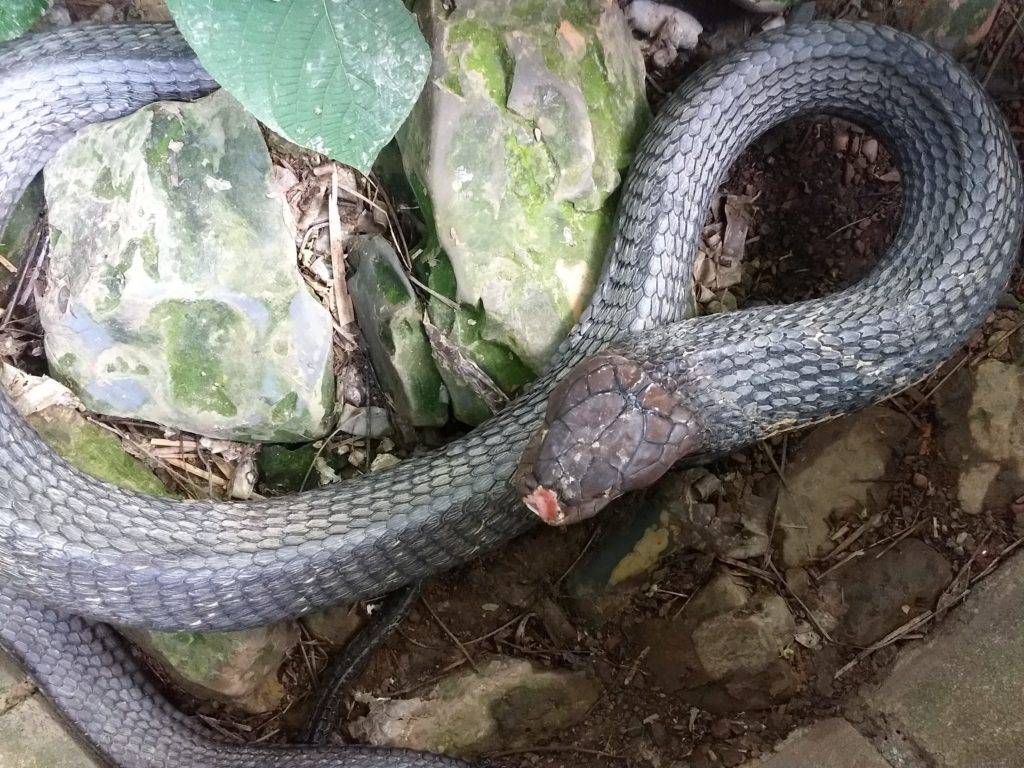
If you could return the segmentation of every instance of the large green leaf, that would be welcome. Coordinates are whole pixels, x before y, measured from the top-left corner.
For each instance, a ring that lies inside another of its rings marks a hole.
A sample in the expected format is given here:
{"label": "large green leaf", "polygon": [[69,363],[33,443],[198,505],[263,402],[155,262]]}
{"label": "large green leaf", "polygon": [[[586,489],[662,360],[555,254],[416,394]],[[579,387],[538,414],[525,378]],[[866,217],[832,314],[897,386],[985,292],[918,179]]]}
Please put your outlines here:
{"label": "large green leaf", "polygon": [[378,152],[392,137],[408,115],[424,83],[430,64],[429,50],[415,20],[399,0],[168,0],[167,4],[179,28],[211,75],[260,120],[291,141],[363,170],[368,170]]}
{"label": "large green leaf", "polygon": [[45,12],[48,6],[48,0],[0,0],[0,41],[11,40],[28,31],[32,26]]}

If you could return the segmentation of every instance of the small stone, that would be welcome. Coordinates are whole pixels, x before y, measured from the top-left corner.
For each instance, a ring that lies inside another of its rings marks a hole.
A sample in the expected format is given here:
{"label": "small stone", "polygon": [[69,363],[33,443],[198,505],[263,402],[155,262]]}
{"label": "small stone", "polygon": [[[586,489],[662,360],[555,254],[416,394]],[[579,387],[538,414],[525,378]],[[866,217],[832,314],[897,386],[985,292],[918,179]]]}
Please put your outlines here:
{"label": "small stone", "polygon": [[900,442],[910,432],[911,424],[904,415],[881,406],[875,406],[858,413],[836,420],[817,428],[802,444],[788,466],[785,484],[780,484],[777,503],[778,527],[782,536],[782,560],[788,568],[803,565],[825,554],[834,545],[830,538],[830,522],[858,515],[870,506],[876,509],[884,507],[889,488],[884,480],[894,453]]}
{"label": "small stone", "polygon": [[833,143],[832,148],[835,153],[840,154],[845,154],[849,149],[851,138],[849,132],[843,129],[837,129],[833,136]]}
{"label": "small stone", "polygon": [[921,473],[914,473],[912,478],[912,482],[914,486],[920,489],[927,489],[929,486],[929,481],[927,477]]}
{"label": "small stone", "polygon": [[72,25],[72,19],[69,11],[63,3],[55,3],[45,12],[40,26],[45,29],[48,28],[60,28]]}
{"label": "small stone", "polygon": [[683,49],[690,50],[696,47],[703,28],[699,21],[688,13],[677,8],[650,0],[633,0],[626,9],[626,16],[631,26],[638,32],[648,37],[656,37],[664,44],[676,50]]}
{"label": "small stone", "polygon": [[861,147],[861,152],[865,158],[869,163],[873,163],[877,160],[879,148],[879,145],[876,139],[868,138],[863,143]]}
{"label": "small stone", "polygon": [[770,595],[755,601],[741,614],[731,612],[712,617],[701,623],[693,632],[693,642],[700,664],[711,680],[716,681],[739,675],[753,676],[763,671],[780,656],[781,650],[792,640],[796,627],[785,601],[777,595]]}
{"label": "small stone", "polygon": [[866,557],[855,560],[833,572],[827,579],[839,586],[846,607],[845,614],[834,633],[838,640],[862,647],[868,646],[922,613],[933,608],[952,576],[950,563],[944,556],[918,539],[908,538],[879,557]]}
{"label": "small stone", "polygon": [[538,608],[542,624],[552,639],[558,642],[573,643],[578,639],[576,629],[563,609],[550,598],[546,598],[540,602]]}
{"label": "small stone", "polygon": [[649,649],[642,663],[657,686],[705,710],[717,713],[768,708],[792,695],[796,689],[795,675],[781,656],[781,651],[792,642],[797,626],[783,599],[774,594],[753,595],[728,572],[721,571],[693,597],[678,618],[666,620],[656,619],[641,623],[636,630],[637,643]]}
{"label": "small stone", "polygon": [[354,736],[371,744],[429,751],[470,758],[485,752],[528,746],[538,743],[579,722],[596,702],[601,692],[601,684],[584,673],[546,670],[521,660],[499,657],[478,665],[481,672],[461,671],[447,676],[423,698],[384,700],[362,696],[369,708],[369,714],[354,721],[351,727]]}
{"label": "small stone", "polygon": [[102,3],[93,13],[91,17],[92,21],[103,23],[109,23],[115,20],[117,13],[116,9],[109,3]]}
{"label": "small stone", "polygon": [[373,439],[379,439],[392,433],[391,420],[387,409],[377,406],[358,406],[345,402],[338,413],[338,420],[336,428],[338,432],[363,437],[369,437]]}
{"label": "small stone", "polygon": [[1005,509],[1013,503],[1024,486],[1024,374],[1019,366],[989,359],[974,367],[968,366],[954,374],[936,393],[937,413],[941,427],[940,435],[944,454],[952,465],[960,468],[957,495],[961,509],[968,514],[979,514],[988,509]]}

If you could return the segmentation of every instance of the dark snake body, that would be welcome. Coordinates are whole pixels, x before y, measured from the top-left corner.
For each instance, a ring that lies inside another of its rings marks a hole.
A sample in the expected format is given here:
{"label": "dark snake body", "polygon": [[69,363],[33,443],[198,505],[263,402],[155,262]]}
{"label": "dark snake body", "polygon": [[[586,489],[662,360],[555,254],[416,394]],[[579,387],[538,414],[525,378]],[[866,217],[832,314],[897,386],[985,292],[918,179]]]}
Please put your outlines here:
{"label": "dark snake body", "polygon": [[[127,766],[380,766],[455,765],[445,759],[399,753],[225,746],[173,712],[139,673],[103,621],[159,629],[227,630],[256,626],[379,594],[465,562],[526,530],[533,523],[510,480],[529,438],[541,423],[547,396],[563,372],[611,342],[644,360],[645,371],[698,415],[699,454],[729,451],[771,432],[862,408],[929,371],[966,341],[995,304],[1013,265],[1023,220],[1020,170],[1005,123],[979,86],[951,61],[918,41],[888,29],[847,23],[819,23],[765,33],[702,70],[665,104],[639,149],[623,189],[607,266],[590,305],[546,372],[527,393],[473,433],[430,455],[356,481],[291,497],[248,504],[147,498],[94,481],[55,456],[0,396],[0,645],[15,655],[78,734],[116,764]],[[842,114],[872,129],[894,153],[903,172],[906,208],[901,229],[882,263],[866,280],[839,295],[785,307],[762,308],[683,322],[696,248],[707,209],[726,171],[744,148],[772,125],[808,113]],[[171,26],[140,25],[83,27],[28,38],[0,47],[0,221],[6,220],[16,199],[57,147],[84,125],[123,115],[157,99],[198,97],[216,87]]]}

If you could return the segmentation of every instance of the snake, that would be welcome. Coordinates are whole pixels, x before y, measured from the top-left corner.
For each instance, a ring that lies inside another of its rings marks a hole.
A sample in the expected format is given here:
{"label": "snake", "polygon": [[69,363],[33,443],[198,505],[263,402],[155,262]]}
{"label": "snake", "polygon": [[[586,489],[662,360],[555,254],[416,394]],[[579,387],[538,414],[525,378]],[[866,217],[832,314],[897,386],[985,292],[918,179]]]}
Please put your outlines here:
{"label": "snake", "polygon": [[[589,303],[535,381],[494,417],[440,448],[379,472],[295,495],[243,502],[154,498],[114,487],[77,470],[43,444],[6,396],[0,395],[0,647],[13,655],[71,731],[104,762],[125,768],[173,765],[409,768],[465,766],[455,757],[388,748],[229,744],[174,709],[150,680],[114,627],[204,631],[245,629],[383,594],[469,562],[544,522],[565,525],[595,514],[613,499],[651,484],[677,463],[727,454],[771,435],[860,410],[918,381],[961,349],[993,309],[1016,263],[1024,215],[1021,170],[1008,127],[982,86],[957,62],[912,35],[861,21],[811,21],[761,33],[704,65],[664,101],[648,126],[623,177],[604,263]],[[904,203],[899,228],[884,255],[862,280],[834,294],[795,303],[693,317],[687,309],[702,227],[725,176],[742,152],[767,131],[789,120],[814,114],[846,118],[873,132],[891,153],[902,176]],[[219,87],[172,24],[81,25],[25,36],[0,46],[0,222],[6,221],[20,195],[57,149],[87,125],[117,118],[158,100],[193,100]]]}

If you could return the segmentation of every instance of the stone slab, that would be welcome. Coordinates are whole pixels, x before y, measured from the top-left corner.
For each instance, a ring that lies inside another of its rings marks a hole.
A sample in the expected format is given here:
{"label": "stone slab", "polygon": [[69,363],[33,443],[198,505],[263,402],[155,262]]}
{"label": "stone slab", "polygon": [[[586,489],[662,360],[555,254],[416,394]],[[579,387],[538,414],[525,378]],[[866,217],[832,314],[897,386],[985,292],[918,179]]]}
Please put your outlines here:
{"label": "stone slab", "polygon": [[[38,694],[34,694],[0,716],[0,768],[99,768],[99,764],[90,757],[55,720],[49,708]],[[19,671],[10,658],[0,652],[0,702],[4,701],[6,695],[26,679]]]}
{"label": "stone slab", "polygon": [[868,741],[848,723],[841,719],[828,719],[794,731],[780,746],[775,754],[745,764],[742,768],[890,768],[889,763],[885,761]]}
{"label": "stone slab", "polygon": [[904,651],[887,681],[865,695],[868,705],[885,717],[890,728],[895,729],[926,753],[936,768],[1016,768],[1024,765],[1024,718],[1021,713],[1024,687],[1024,555],[1018,554],[978,587],[965,603],[948,616],[941,629],[927,642]]}

